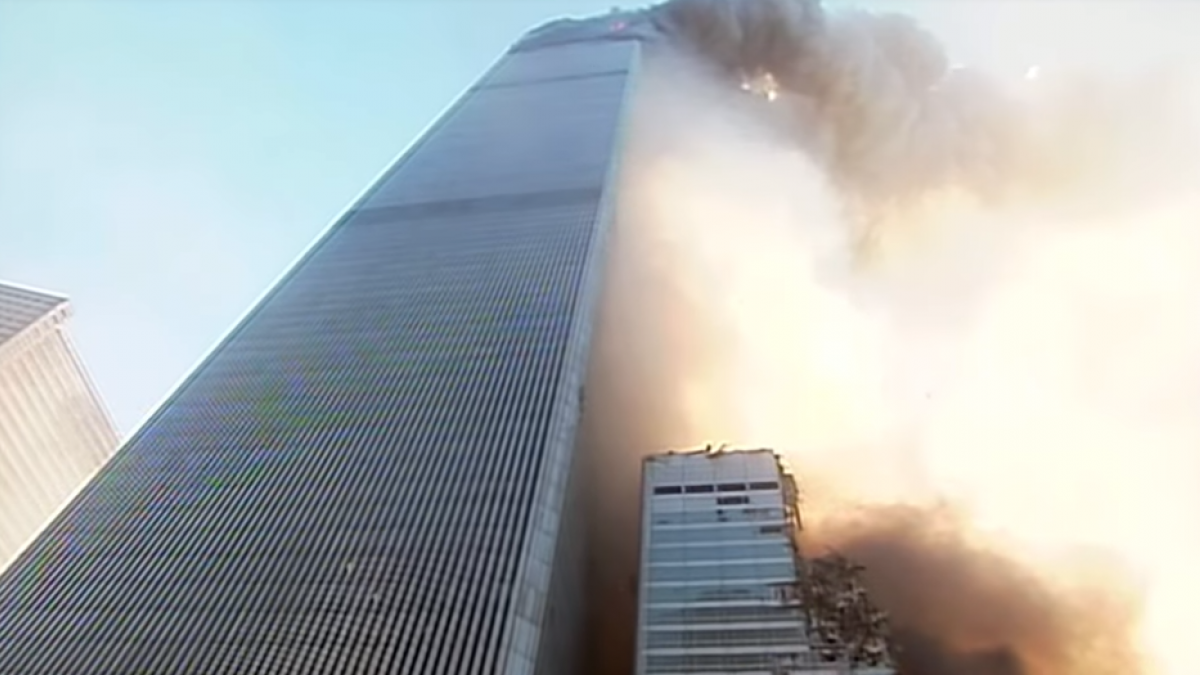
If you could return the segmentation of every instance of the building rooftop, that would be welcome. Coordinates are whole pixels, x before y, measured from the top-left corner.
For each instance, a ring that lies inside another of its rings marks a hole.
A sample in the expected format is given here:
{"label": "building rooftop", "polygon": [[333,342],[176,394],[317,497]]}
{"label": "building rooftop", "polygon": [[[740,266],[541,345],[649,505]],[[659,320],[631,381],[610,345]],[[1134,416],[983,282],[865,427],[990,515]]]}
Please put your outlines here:
{"label": "building rooftop", "polygon": [[2,344],[66,303],[67,297],[7,282],[0,281],[0,344]]}
{"label": "building rooftop", "polygon": [[514,46],[513,51],[530,51],[541,48],[573,43],[618,40],[643,40],[652,39],[658,32],[652,21],[652,14],[645,10],[634,10],[630,11],[614,10],[606,14],[580,18],[564,18],[554,20],[536,27],[530,31]]}
{"label": "building rooftop", "polygon": [[669,484],[696,485],[720,483],[758,485],[769,481],[774,489],[780,489],[780,478],[788,495],[794,492],[794,479],[782,463],[782,459],[774,450],[766,448],[734,448],[723,446],[709,446],[702,448],[683,451],[671,451],[648,456],[643,459],[643,479],[657,485]]}

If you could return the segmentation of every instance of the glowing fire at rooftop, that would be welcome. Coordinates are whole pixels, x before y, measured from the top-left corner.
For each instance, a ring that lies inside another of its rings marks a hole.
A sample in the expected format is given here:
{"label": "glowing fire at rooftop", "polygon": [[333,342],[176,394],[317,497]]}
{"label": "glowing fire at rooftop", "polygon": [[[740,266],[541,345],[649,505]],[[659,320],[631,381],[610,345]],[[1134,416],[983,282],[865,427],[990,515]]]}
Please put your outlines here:
{"label": "glowing fire at rooftop", "polygon": [[777,99],[779,92],[779,86],[775,77],[770,72],[762,72],[743,77],[741,89],[767,99],[769,101],[773,101]]}

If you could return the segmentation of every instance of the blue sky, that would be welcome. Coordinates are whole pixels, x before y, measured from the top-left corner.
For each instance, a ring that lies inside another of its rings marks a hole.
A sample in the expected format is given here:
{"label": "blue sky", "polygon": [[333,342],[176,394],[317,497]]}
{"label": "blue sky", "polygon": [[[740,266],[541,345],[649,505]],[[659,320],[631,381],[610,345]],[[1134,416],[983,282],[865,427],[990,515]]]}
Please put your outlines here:
{"label": "blue sky", "polygon": [[221,1],[13,0],[0,5],[0,278],[68,293],[76,309],[73,334],[122,431],[127,431],[153,406],[341,209],[520,33],[549,16],[608,9],[605,2],[419,2],[280,0]]}
{"label": "blue sky", "polygon": [[[581,0],[0,0],[0,277],[69,294],[77,311],[72,333],[122,431],[127,432],[158,402],[341,209],[523,31],[551,17],[606,11],[614,2]],[[946,0],[930,0],[916,10],[965,60],[996,60],[999,44],[1018,44],[1013,64],[1053,55],[1063,26],[1023,19],[969,15]],[[1128,21],[1114,20],[1109,35],[1090,25],[1098,51],[1124,36]],[[860,4],[905,8],[913,3],[876,2]]]}

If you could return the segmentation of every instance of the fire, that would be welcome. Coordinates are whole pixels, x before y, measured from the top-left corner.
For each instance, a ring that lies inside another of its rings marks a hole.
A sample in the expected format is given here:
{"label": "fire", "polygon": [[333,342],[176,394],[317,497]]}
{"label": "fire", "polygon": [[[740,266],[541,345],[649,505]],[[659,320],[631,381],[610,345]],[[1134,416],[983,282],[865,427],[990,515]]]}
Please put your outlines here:
{"label": "fire", "polygon": [[779,95],[780,87],[774,76],[768,72],[758,72],[751,75],[744,76],[741,83],[742,90],[762,97],[769,101],[775,101]]}

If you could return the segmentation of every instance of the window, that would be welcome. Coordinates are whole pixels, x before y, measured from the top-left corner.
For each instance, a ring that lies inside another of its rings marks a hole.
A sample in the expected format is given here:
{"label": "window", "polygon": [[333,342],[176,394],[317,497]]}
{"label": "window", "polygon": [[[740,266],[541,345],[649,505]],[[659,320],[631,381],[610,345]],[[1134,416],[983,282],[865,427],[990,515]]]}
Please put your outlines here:
{"label": "window", "polygon": [[658,486],[654,488],[654,494],[682,494],[682,486],[674,485],[672,486]]}
{"label": "window", "polygon": [[700,528],[694,527],[683,529],[675,529],[668,526],[660,526],[656,528],[651,536],[654,544],[710,544],[724,542],[747,542],[762,541],[758,527],[737,524],[727,525],[722,524],[709,528]]}
{"label": "window", "polygon": [[792,623],[802,621],[804,618],[799,607],[791,606],[776,606],[751,604],[742,606],[691,607],[647,609],[647,626],[687,623],[692,624],[746,622],[769,623]]}
{"label": "window", "polygon": [[748,504],[750,499],[744,495],[739,495],[737,496],[726,496],[717,498],[717,505],[725,505]]}
{"label": "window", "polygon": [[684,491],[689,494],[694,493],[710,493],[714,492],[714,486],[710,484],[703,484],[699,485],[690,485],[686,486]]}
{"label": "window", "polygon": [[741,671],[748,670],[778,672],[781,667],[806,663],[802,654],[798,652],[790,654],[729,653],[720,654],[651,655],[646,658],[648,672],[673,672]]}
{"label": "window", "polygon": [[779,628],[742,628],[738,629],[724,628],[704,630],[656,630],[646,632],[647,646],[651,648],[702,648],[770,646],[793,646],[803,642],[805,637],[800,627],[781,627]]}
{"label": "window", "polygon": [[749,490],[774,490],[779,488],[779,484],[774,481],[763,481],[761,482],[753,482],[749,484]]}
{"label": "window", "polygon": [[647,591],[647,602],[652,605],[662,603],[691,603],[698,602],[776,600],[777,592],[774,587],[761,584],[723,584],[719,583],[696,585],[663,585],[651,584]]}
{"label": "window", "polygon": [[736,582],[747,583],[795,579],[797,573],[796,564],[792,559],[769,561],[713,561],[708,564],[676,565],[650,565],[648,578],[651,583],[664,582],[707,582],[713,584]]}
{"label": "window", "polygon": [[717,490],[721,492],[744,491],[747,486],[743,483],[722,483],[717,486]]}
{"label": "window", "polygon": [[733,543],[719,543],[697,542],[682,546],[659,546],[652,544],[649,550],[649,559],[652,564],[663,562],[671,563],[688,561],[693,563],[761,559],[793,560],[794,550],[786,540],[760,540],[749,540]]}

